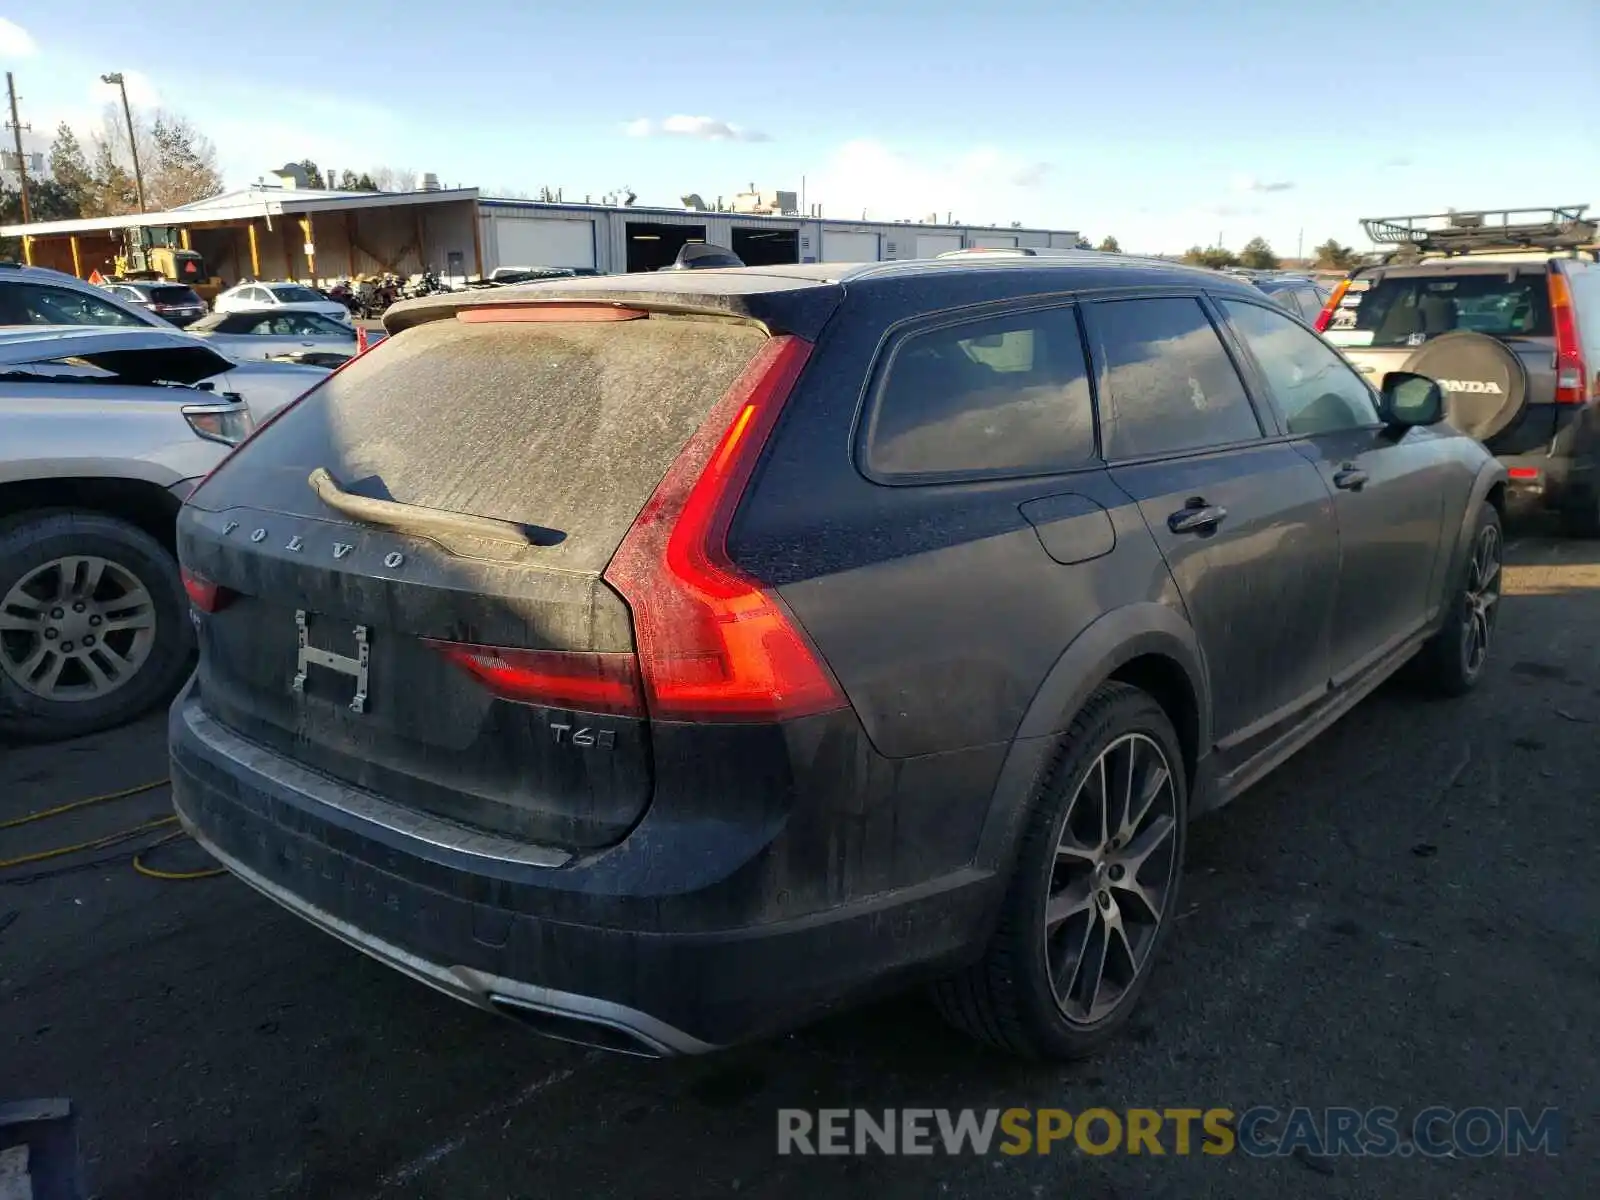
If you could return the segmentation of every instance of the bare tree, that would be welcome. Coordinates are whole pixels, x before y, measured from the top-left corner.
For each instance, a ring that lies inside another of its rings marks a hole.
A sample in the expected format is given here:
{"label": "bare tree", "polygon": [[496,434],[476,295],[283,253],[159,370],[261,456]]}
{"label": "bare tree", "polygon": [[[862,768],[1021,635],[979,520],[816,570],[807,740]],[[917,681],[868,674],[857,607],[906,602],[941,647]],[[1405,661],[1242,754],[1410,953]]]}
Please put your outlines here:
{"label": "bare tree", "polygon": [[180,115],[157,110],[149,133],[154,153],[149,159],[140,158],[150,163],[147,191],[153,208],[166,209],[219,195],[223,189],[214,145],[185,118]]}
{"label": "bare tree", "polygon": [[[183,115],[159,109],[149,113],[133,112],[133,135],[137,139],[138,159],[144,173],[148,206],[154,210],[166,209],[216,195],[223,189],[214,145]],[[90,173],[85,188],[84,216],[119,215],[136,211],[139,203],[133,177],[127,125],[119,108],[107,105],[100,127],[89,138],[87,165]],[[58,135],[58,145],[69,151]]]}
{"label": "bare tree", "polygon": [[377,166],[373,168],[367,173],[379,191],[402,192],[416,190],[417,174],[414,169],[406,167]]}

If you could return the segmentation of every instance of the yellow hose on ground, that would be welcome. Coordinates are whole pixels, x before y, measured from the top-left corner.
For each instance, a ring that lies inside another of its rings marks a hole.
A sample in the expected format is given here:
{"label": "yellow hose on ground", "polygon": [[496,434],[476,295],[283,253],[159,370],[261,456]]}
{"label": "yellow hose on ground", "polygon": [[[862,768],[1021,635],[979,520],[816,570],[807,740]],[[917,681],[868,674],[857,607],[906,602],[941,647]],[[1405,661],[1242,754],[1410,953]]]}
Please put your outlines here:
{"label": "yellow hose on ground", "polygon": [[[0,870],[46,861],[92,850],[103,849],[156,829],[176,824],[177,817],[168,816],[154,819],[89,840],[7,859],[0,859]],[[0,822],[0,831],[42,821],[95,805],[142,794],[166,785],[170,780],[163,779],[130,788],[74,801]],[[133,870],[149,878],[168,881],[186,881],[218,876],[226,873],[220,868],[183,872],[171,872],[149,866],[142,859],[152,850],[184,836],[181,830],[176,830],[140,850],[132,859]]]}

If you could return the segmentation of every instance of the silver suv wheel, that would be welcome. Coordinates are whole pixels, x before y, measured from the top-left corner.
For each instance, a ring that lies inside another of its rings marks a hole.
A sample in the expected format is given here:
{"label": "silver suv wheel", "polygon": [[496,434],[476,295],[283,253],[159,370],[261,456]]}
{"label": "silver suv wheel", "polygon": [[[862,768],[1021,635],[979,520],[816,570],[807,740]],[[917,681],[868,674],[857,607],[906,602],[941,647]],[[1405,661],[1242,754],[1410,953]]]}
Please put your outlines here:
{"label": "silver suv wheel", "polygon": [[68,702],[96,699],[122,688],[139,673],[156,641],[156,606],[145,584],[127,566],[99,556],[59,557],[36,567],[15,583],[0,601],[0,670],[25,690],[45,700]]}

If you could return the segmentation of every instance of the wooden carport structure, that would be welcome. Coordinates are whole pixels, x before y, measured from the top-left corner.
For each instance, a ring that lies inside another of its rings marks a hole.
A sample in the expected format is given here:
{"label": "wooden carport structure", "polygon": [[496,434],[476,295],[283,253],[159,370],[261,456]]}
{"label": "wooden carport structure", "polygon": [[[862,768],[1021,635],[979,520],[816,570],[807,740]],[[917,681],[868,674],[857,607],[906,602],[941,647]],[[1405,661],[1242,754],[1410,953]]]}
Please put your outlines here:
{"label": "wooden carport structure", "polygon": [[202,255],[208,274],[230,287],[244,279],[290,279],[305,282],[388,273],[404,276],[430,269],[444,276],[482,275],[483,270],[477,188],[388,193],[299,190],[262,186],[231,193],[164,212],[0,226],[0,236],[21,238],[25,263],[58,269],[86,279],[94,270],[110,275],[127,230],[144,227]]}

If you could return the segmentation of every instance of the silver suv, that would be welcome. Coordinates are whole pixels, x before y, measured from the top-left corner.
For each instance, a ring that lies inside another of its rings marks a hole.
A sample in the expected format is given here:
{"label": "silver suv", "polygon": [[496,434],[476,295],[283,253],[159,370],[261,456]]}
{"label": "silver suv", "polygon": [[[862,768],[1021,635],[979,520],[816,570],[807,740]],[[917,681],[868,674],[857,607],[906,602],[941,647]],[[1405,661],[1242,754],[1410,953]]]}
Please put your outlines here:
{"label": "silver suv", "polygon": [[175,518],[185,496],[251,429],[248,406],[206,382],[229,370],[229,362],[199,341],[170,328],[72,329],[0,330],[0,589],[0,737],[43,739],[78,735],[123,722],[170,696],[188,673],[194,646],[188,604],[173,553]]}
{"label": "silver suv", "polygon": [[[176,326],[149,310],[68,274],[44,268],[0,262],[0,326],[27,328],[68,326],[173,330]],[[217,354],[227,374],[212,378],[217,388],[238,394],[249,404],[255,420],[261,421],[321,381],[328,369],[320,366],[242,359],[223,352]]]}
{"label": "silver suv", "polygon": [[1569,534],[1600,537],[1600,263],[1596,262],[1600,233],[1581,205],[1527,210],[1495,210],[1370,219],[1363,223],[1374,242],[1394,248],[1378,263],[1355,270],[1334,292],[1316,327],[1374,382],[1390,371],[1402,370],[1433,377],[1445,392],[1450,423],[1484,443],[1508,469],[1512,500],[1555,510]]}

